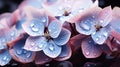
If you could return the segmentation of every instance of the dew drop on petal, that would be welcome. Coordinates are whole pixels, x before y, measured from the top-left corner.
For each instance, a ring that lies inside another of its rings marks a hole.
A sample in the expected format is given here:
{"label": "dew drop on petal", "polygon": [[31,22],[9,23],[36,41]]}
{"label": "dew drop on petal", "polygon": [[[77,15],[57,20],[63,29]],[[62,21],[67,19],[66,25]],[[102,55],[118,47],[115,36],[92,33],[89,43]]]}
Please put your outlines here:
{"label": "dew drop on petal", "polygon": [[50,45],[49,48],[52,52],[54,49],[54,45],[52,44],[48,44]]}

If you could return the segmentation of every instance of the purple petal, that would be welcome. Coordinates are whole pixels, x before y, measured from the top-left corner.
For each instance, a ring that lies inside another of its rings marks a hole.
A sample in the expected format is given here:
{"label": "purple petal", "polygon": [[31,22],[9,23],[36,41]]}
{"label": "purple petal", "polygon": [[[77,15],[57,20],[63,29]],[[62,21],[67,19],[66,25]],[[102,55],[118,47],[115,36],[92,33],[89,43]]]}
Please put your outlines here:
{"label": "purple petal", "polygon": [[44,24],[40,22],[41,21],[37,19],[33,19],[29,21],[27,21],[23,24],[22,25],[24,31],[31,36],[39,36],[44,35],[44,28],[45,28]]}
{"label": "purple petal", "polygon": [[51,61],[52,59],[47,56],[42,52],[44,51],[39,51],[41,52],[37,52],[36,55],[35,60],[35,64],[44,64]]}
{"label": "purple petal", "polygon": [[62,50],[60,55],[56,58],[55,59],[55,60],[60,61],[66,60],[70,58],[72,53],[70,46],[66,44],[67,45],[62,46]]}
{"label": "purple petal", "polygon": [[112,9],[110,5],[109,7],[105,7],[100,13],[99,18],[98,20],[100,25],[104,27],[107,26],[112,19]]}
{"label": "purple petal", "polygon": [[25,44],[24,49],[31,51],[40,51],[44,49],[46,48],[44,47],[46,47],[48,43],[47,44],[47,39],[44,37],[28,37]]}
{"label": "purple petal", "polygon": [[69,40],[71,35],[71,32],[68,30],[64,28],[63,28],[60,33],[58,37],[53,39],[54,42],[58,45],[62,45],[66,44]]}
{"label": "purple petal", "polygon": [[51,39],[48,43],[48,44],[44,50],[43,48],[43,52],[48,56],[52,58],[55,58],[59,56],[61,52],[62,48],[54,43]]}
{"label": "purple petal", "polygon": [[76,30],[80,33],[87,35],[89,35],[95,31],[94,22],[95,22],[94,18],[88,17],[85,18],[76,23]]}
{"label": "purple petal", "polygon": [[105,44],[101,45],[100,47],[104,53],[105,53],[109,55],[111,54],[111,51],[109,47]]}
{"label": "purple petal", "polygon": [[98,31],[94,33],[91,34],[93,35],[91,35],[94,41],[99,44],[103,44],[106,40],[108,36],[110,31],[109,32],[109,28],[105,27],[107,28],[101,28],[100,31]]}
{"label": "purple petal", "polygon": [[49,32],[51,37],[53,38],[57,38],[59,36],[62,26],[60,22],[56,20],[52,20],[54,21],[51,21],[48,27]]}
{"label": "purple petal", "polygon": [[83,41],[81,46],[82,50],[83,53],[86,58],[94,58],[99,57],[102,53],[102,49],[101,51],[100,46],[93,41],[92,38],[88,37],[90,38],[88,38],[84,40]]}
{"label": "purple petal", "polygon": [[12,47],[14,48],[10,50],[10,53],[13,59],[19,62],[26,63],[32,62],[34,60],[35,56],[35,52],[33,52],[23,49],[24,44],[25,40],[24,38],[23,40],[21,40],[15,43],[14,47]]}
{"label": "purple petal", "polygon": [[0,66],[3,66],[9,63],[11,59],[11,56],[8,50],[2,50],[0,53]]}

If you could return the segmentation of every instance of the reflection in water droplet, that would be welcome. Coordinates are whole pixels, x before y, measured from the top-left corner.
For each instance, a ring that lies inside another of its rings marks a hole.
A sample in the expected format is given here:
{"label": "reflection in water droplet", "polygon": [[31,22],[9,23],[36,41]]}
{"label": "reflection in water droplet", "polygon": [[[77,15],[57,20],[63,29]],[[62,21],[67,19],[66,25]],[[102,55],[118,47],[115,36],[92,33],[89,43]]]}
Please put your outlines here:
{"label": "reflection in water droplet", "polygon": [[88,55],[91,53],[86,49],[85,54]]}
{"label": "reflection in water droplet", "polygon": [[22,54],[22,50],[16,50],[16,52],[18,55]]}
{"label": "reflection in water droplet", "polygon": [[100,23],[103,23],[105,21],[101,20],[100,19]]}
{"label": "reflection in water droplet", "polygon": [[100,40],[98,39],[100,38],[96,37],[96,41]]}
{"label": "reflection in water droplet", "polygon": [[27,52],[26,55],[27,59],[28,58],[31,56],[31,52]]}
{"label": "reflection in water droplet", "polygon": [[46,17],[42,18],[42,22],[46,22],[46,18],[44,18]]}
{"label": "reflection in water droplet", "polygon": [[85,30],[90,30],[90,26],[84,23],[80,23],[80,27],[84,29]]}
{"label": "reflection in water droplet", "polygon": [[53,44],[49,44],[49,49],[53,51],[54,49],[54,45]]}
{"label": "reflection in water droplet", "polygon": [[39,31],[39,28],[34,25],[36,24],[33,23],[31,24],[30,25],[30,26],[32,30],[32,31],[37,32]]}

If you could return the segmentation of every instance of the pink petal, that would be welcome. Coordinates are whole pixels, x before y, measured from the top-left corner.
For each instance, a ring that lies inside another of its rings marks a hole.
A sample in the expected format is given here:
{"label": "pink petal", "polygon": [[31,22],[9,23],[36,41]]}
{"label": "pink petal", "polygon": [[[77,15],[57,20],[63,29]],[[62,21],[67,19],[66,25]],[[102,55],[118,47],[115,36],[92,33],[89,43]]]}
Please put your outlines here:
{"label": "pink petal", "polygon": [[100,13],[98,18],[100,18],[98,20],[100,25],[104,27],[109,24],[109,23],[112,19],[112,9],[110,5],[109,7],[105,7]]}
{"label": "pink petal", "polygon": [[44,64],[51,61],[52,59],[47,56],[42,52],[44,51],[39,51],[41,52],[37,52],[36,55],[35,60],[35,64]]}
{"label": "pink petal", "polygon": [[58,61],[63,61],[69,59],[70,58],[72,54],[71,47],[70,46],[66,44],[67,45],[62,46],[62,50],[60,55],[56,58],[54,59]]}
{"label": "pink petal", "polygon": [[47,44],[47,39],[44,37],[28,37],[25,44],[24,49],[31,51],[40,51],[44,49],[45,49],[48,43]]}
{"label": "pink petal", "polygon": [[57,20],[52,20],[54,21],[51,21],[48,27],[48,31],[49,31],[51,37],[53,38],[57,38],[58,37],[60,33],[62,28],[62,24]]}
{"label": "pink petal", "polygon": [[102,53],[102,51],[99,45],[95,43],[92,39],[93,38],[88,37],[90,38],[88,38],[84,40],[83,41],[81,46],[82,50],[83,53],[86,58],[95,58],[99,57]]}
{"label": "pink petal", "polygon": [[80,48],[82,40],[85,38],[86,38],[86,36],[81,34],[79,34],[73,37],[69,40],[69,44],[71,47],[73,52],[74,52],[78,49]]}

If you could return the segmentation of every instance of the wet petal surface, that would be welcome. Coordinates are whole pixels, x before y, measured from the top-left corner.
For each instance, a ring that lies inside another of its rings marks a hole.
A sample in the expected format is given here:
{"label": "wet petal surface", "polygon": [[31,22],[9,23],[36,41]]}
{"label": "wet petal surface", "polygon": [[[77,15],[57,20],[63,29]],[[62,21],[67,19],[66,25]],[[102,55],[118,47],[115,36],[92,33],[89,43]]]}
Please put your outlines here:
{"label": "wet petal surface", "polygon": [[44,49],[46,48],[44,47],[46,47],[48,43],[47,44],[47,39],[44,37],[28,37],[25,44],[24,49],[32,51],[40,51]]}
{"label": "wet petal surface", "polygon": [[92,25],[96,24],[93,22],[95,22],[94,18],[86,17],[85,18],[76,23],[76,30],[80,33],[87,35],[89,35],[95,31],[95,27]]}
{"label": "wet petal surface", "polygon": [[59,36],[62,26],[60,22],[56,20],[54,20],[51,22],[50,23],[48,27],[48,30],[50,34],[51,37],[53,38],[57,38]]}
{"label": "wet petal surface", "polygon": [[26,63],[32,62],[33,61],[35,56],[35,52],[33,52],[23,49],[23,47],[25,42],[24,38],[23,40],[21,40],[15,43],[15,44],[13,48],[13,49],[10,50],[10,53],[13,59],[19,62]]}
{"label": "wet petal surface", "polygon": [[92,38],[88,37],[90,38],[88,38],[84,40],[83,41],[81,47],[82,47],[82,51],[85,57],[88,58],[94,58],[99,57],[102,53],[102,49],[101,51],[100,46],[93,41]]}
{"label": "wet petal surface", "polygon": [[71,35],[71,32],[68,30],[64,28],[63,28],[60,33],[58,37],[53,39],[54,42],[58,45],[63,45],[67,43],[68,42]]}
{"label": "wet petal surface", "polygon": [[98,20],[100,25],[104,27],[109,24],[109,23],[112,19],[112,8],[110,6],[105,8],[100,12],[98,19],[99,18]]}
{"label": "wet petal surface", "polygon": [[40,51],[36,53],[35,62],[37,64],[44,64],[51,61],[52,59],[45,55],[43,51]]}
{"label": "wet petal surface", "polygon": [[62,46],[62,50],[60,55],[56,58],[55,59],[55,60],[60,61],[66,60],[70,58],[72,53],[71,48],[70,46],[66,44],[67,45]]}
{"label": "wet petal surface", "polygon": [[99,44],[103,44],[106,40],[109,34],[109,27],[108,29],[106,28],[101,28],[100,31],[98,31],[94,33],[91,34],[93,35],[91,35],[94,41]]}
{"label": "wet petal surface", "polygon": [[61,52],[62,48],[54,43],[51,39],[48,43],[47,47],[42,51],[48,56],[52,58],[55,58],[59,56]]}
{"label": "wet petal surface", "polygon": [[2,50],[0,53],[0,66],[3,66],[9,63],[11,59],[11,56],[8,50]]}
{"label": "wet petal surface", "polygon": [[43,23],[39,22],[41,21],[37,19],[33,19],[29,21],[27,21],[23,24],[22,25],[24,31],[31,36],[39,36],[44,35],[44,27],[45,27]]}

